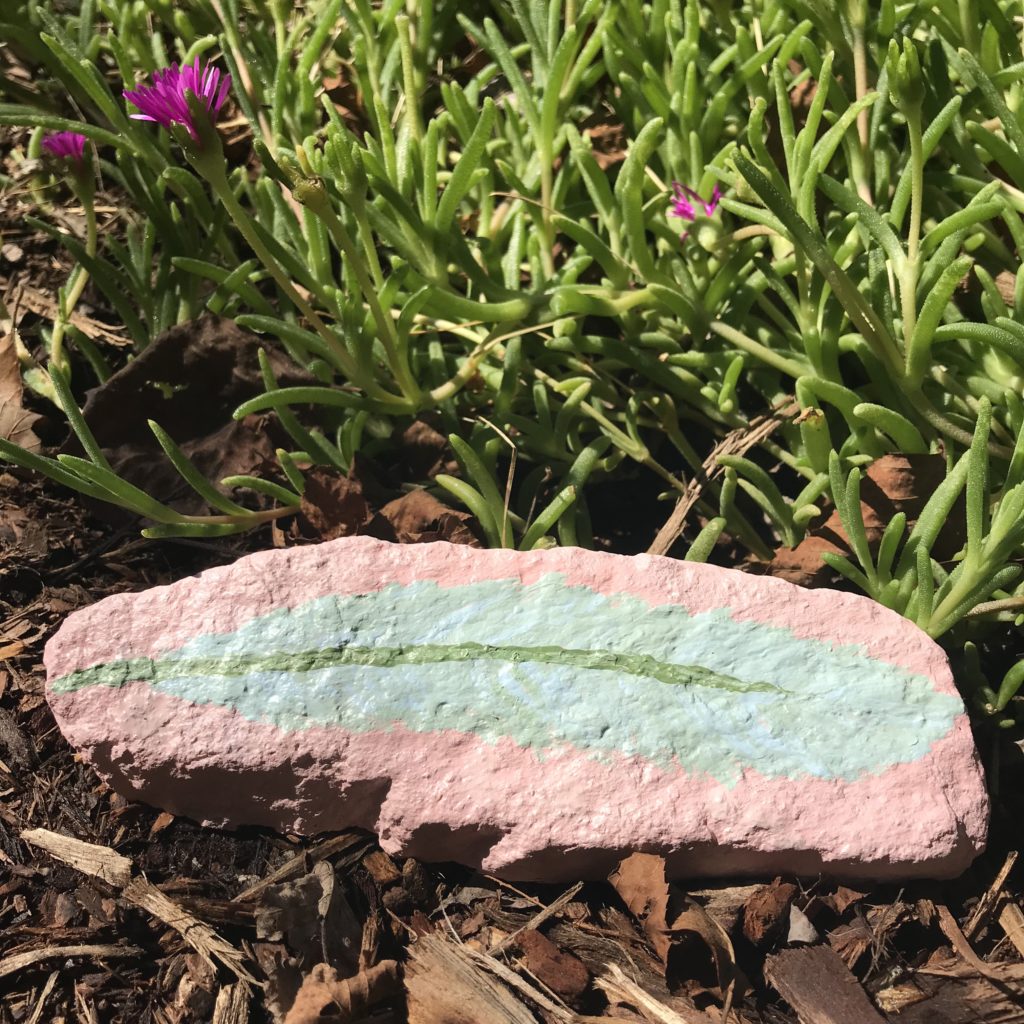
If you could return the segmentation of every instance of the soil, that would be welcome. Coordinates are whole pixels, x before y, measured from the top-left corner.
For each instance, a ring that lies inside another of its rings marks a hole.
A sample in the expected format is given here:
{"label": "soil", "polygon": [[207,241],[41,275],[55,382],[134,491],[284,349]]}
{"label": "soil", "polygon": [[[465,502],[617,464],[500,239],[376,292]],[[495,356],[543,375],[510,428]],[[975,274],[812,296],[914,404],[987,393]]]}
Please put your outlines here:
{"label": "soil", "polygon": [[122,799],[79,763],[53,721],[43,695],[42,646],[66,614],[107,594],[165,583],[275,542],[270,529],[217,542],[140,540],[136,525],[104,522],[56,486],[6,472],[0,476],[0,1022],[119,1024],[362,1020],[457,1024],[497,1021],[810,1022],[1024,1021],[1024,915],[1016,860],[1024,802],[1024,757],[1008,733],[993,729],[977,734],[996,805],[990,849],[955,882],[854,890],[823,879],[789,878],[667,884],[658,857],[630,857],[608,883],[562,887],[510,885],[454,865],[394,861],[361,832],[303,838],[254,829],[223,833]]}

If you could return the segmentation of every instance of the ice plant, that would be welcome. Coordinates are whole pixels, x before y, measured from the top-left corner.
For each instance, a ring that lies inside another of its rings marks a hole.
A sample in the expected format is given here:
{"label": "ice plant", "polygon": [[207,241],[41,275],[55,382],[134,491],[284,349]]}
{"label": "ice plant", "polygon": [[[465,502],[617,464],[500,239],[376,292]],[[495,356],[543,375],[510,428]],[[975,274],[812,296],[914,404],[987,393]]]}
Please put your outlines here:
{"label": "ice plant", "polygon": [[[43,138],[41,146],[52,157],[64,164],[67,182],[81,203],[86,220],[86,255],[91,258],[97,254],[97,230],[94,203],[94,185],[91,168],[87,164],[84,156],[87,139],[85,135],[70,130],[50,134]],[[58,315],[54,321],[50,342],[50,366],[60,370],[64,364],[63,339],[73,311],[89,279],[89,272],[83,265],[74,268],[66,286],[60,290]]]}
{"label": "ice plant", "polygon": [[152,86],[141,86],[134,90],[124,90],[123,96],[139,109],[140,113],[131,115],[133,119],[153,121],[168,129],[177,124],[184,126],[194,141],[199,141],[198,128],[188,102],[188,93],[193,93],[215,122],[231,87],[231,76],[210,65],[203,66],[197,56],[193,63],[180,68],[176,62],[162,70],[154,72]]}
{"label": "ice plant", "polygon": [[[312,325],[342,370],[353,382],[362,383],[365,376],[358,364],[305,297],[296,290],[289,273],[266,245],[249,214],[238,201],[228,181],[228,169],[220,143],[213,125],[231,86],[231,76],[211,66],[204,67],[198,59],[180,69],[177,63],[153,74],[153,85],[124,91],[122,95],[142,112],[131,115],[133,119],[154,121],[173,133],[183,145],[186,158],[211,187],[252,249],[286,294]],[[366,381],[367,392],[380,401],[406,401],[383,391],[371,381]],[[179,126],[186,130],[191,141],[175,129]],[[385,325],[393,331],[393,326],[388,320]],[[204,108],[209,117],[203,118]]]}
{"label": "ice plant", "polygon": [[53,157],[70,161],[76,164],[82,163],[84,159],[84,150],[87,139],[84,135],[70,131],[65,131],[47,135],[42,141],[42,148]]}
{"label": "ice plant", "polygon": [[699,215],[698,209],[703,209],[704,215],[711,216],[716,209],[721,199],[721,192],[719,187],[716,183],[710,201],[704,201],[696,191],[677,182],[673,182],[672,215],[692,222],[696,220]]}

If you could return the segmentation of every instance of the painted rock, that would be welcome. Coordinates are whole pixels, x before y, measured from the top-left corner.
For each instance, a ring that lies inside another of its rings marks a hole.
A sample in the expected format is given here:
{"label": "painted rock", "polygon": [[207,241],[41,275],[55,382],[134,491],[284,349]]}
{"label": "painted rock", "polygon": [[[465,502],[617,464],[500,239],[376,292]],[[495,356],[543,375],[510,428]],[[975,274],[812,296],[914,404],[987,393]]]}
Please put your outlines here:
{"label": "painted rock", "polygon": [[166,587],[110,597],[70,616],[47,646],[48,698],[64,735],[119,792],[215,826],[263,825],[304,834],[357,826],[377,831],[387,852],[429,860],[454,860],[514,879],[600,877],[635,850],[665,853],[669,874],[826,873],[864,879],[955,875],[983,848],[989,807],[966,716],[942,650],[913,624],[863,597],[795,586],[780,580],[654,556],[625,557],[570,548],[524,553],[435,544],[399,546],[361,537],[260,553]]}

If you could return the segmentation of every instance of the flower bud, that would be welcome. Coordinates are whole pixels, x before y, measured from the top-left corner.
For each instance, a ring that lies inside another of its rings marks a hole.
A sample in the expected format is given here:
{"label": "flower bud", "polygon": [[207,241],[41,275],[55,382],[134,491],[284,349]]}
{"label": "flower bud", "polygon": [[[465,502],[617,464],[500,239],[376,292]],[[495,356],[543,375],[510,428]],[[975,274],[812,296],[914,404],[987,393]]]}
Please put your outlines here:
{"label": "flower bud", "polygon": [[919,113],[924,97],[924,84],[917,47],[911,38],[903,37],[902,49],[895,39],[890,41],[887,62],[889,87],[892,103],[906,116]]}
{"label": "flower bud", "polygon": [[315,209],[327,201],[327,191],[323,179],[316,177],[307,177],[296,181],[292,188],[293,195],[298,202],[305,206]]}

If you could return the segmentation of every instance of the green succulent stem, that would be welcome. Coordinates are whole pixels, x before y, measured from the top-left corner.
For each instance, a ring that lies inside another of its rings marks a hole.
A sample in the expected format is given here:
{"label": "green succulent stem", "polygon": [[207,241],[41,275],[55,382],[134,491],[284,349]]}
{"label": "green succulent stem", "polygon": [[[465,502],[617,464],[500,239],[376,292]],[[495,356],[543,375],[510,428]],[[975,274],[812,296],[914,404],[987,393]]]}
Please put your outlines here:
{"label": "green succulent stem", "polygon": [[[64,336],[74,310],[84,291],[90,276],[85,266],[80,265],[74,270],[74,275],[54,322],[50,344],[50,363],[61,371],[67,368],[63,344]],[[97,255],[98,237],[93,187],[87,171],[72,177],[76,193],[83,207],[86,223],[86,253],[91,259]]]}
{"label": "green succulent stem", "polygon": [[917,321],[917,304],[916,293],[920,269],[920,241],[922,218],[924,183],[924,159],[920,109],[908,109],[906,116],[908,133],[910,141],[911,205],[906,258],[900,273],[900,290],[905,354],[909,357],[912,340]]}
{"label": "green succulent stem", "polygon": [[327,347],[341,372],[376,401],[403,411],[412,411],[413,407],[408,398],[392,394],[381,388],[351,354],[299,290],[260,237],[251,218],[235,196],[227,177],[223,153],[208,149],[187,151],[191,163],[207,182],[248,244],[287,297],[304,316]]}
{"label": "green succulent stem", "polygon": [[315,188],[307,193],[296,190],[299,200],[322,219],[335,243],[345,259],[369,308],[388,358],[389,365],[397,383],[412,412],[419,407],[424,394],[413,376],[404,347],[401,343],[394,321],[384,310],[379,300],[378,287],[371,279],[348,231],[321,188]]}

